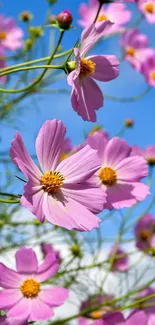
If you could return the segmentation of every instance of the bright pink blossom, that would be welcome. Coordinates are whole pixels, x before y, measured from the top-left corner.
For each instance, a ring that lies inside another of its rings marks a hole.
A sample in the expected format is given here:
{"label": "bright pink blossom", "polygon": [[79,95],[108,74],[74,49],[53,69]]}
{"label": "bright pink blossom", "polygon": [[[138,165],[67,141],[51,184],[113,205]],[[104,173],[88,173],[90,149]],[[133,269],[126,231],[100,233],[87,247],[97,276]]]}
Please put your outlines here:
{"label": "bright pink blossom", "polygon": [[111,139],[107,142],[104,137],[100,137],[96,137],[96,141],[88,141],[89,145],[94,149],[98,150],[98,154],[100,159],[100,167],[96,173],[91,180],[93,184],[100,186],[107,195],[106,199],[105,208],[110,209],[120,209],[124,207],[129,207],[136,203],[136,202],[144,200],[146,196],[150,194],[148,186],[139,181],[144,177],[148,175],[148,167],[146,162],[144,158],[140,156],[130,156],[131,148],[126,141],[115,137]]}
{"label": "bright pink blossom", "polygon": [[115,247],[113,247],[109,255],[110,259],[113,255],[115,256],[113,260],[112,267],[112,271],[117,271],[124,272],[128,270],[129,264],[129,258],[128,256],[122,248],[118,246],[117,248]]}
{"label": "bright pink blossom", "polygon": [[24,188],[24,193],[21,199],[21,203],[26,207],[42,222],[46,219],[53,224],[70,229],[76,229],[82,231],[87,231],[97,227],[100,219],[93,214],[103,210],[106,195],[97,187],[87,183],[88,179],[94,174],[99,167],[100,163],[96,151],[91,149],[89,144],[76,153],[59,163],[61,152],[63,146],[66,129],[61,121],[53,120],[45,122],[39,132],[36,142],[36,151],[40,166],[42,171],[36,166],[30,157],[26,149],[19,133],[16,134],[15,138],[12,142],[10,154],[13,161],[22,171],[28,180]]}
{"label": "bright pink blossom", "polygon": [[[149,325],[148,320],[148,318],[143,311],[136,311],[138,312],[131,313],[125,321],[125,319],[123,314],[119,312],[110,312],[104,315],[103,316],[102,321],[100,320],[99,324],[97,320],[94,324],[95,325],[137,325],[135,324],[144,325]],[[151,324],[150,322],[150,325],[153,325],[153,323]]]}
{"label": "bright pink blossom", "polygon": [[152,56],[147,58],[147,60],[143,63],[141,68],[141,72],[144,76],[146,81],[150,86],[155,87],[155,54],[153,55]]}
{"label": "bright pink blossom", "polygon": [[138,0],[137,2],[139,10],[143,13],[148,23],[153,24],[155,23],[155,0]]}
{"label": "bright pink blossom", "polygon": [[0,49],[4,49],[12,51],[16,50],[22,47],[23,46],[23,42],[22,38],[23,36],[23,32],[21,28],[17,27],[16,22],[11,18],[5,18],[4,16],[0,15]]}
{"label": "bright pink blossom", "polygon": [[44,255],[45,256],[49,253],[55,254],[55,258],[56,258],[58,263],[61,263],[62,260],[60,255],[60,251],[56,251],[53,247],[52,244],[41,243],[41,248],[42,252]]}
{"label": "bright pink blossom", "polygon": [[153,248],[152,243],[153,245],[152,240],[154,236],[155,232],[155,218],[150,214],[145,214],[137,223],[135,227],[136,244],[137,248],[141,250],[146,252],[151,253],[151,249]]}
{"label": "bright pink blossom", "polygon": [[147,36],[143,34],[142,34],[136,29],[132,29],[122,34],[120,42],[120,44],[124,49],[124,55],[126,60],[130,63],[132,67],[138,71],[142,71],[141,70],[142,63],[146,61],[148,57],[152,56],[155,52],[152,48],[148,48],[149,41]]}
{"label": "bright pink blossom", "polygon": [[33,249],[22,248],[17,251],[15,256],[16,260],[16,271],[10,269],[1,263],[0,266],[0,286],[3,288],[0,292],[0,310],[8,310],[7,316],[14,318],[18,320],[25,319],[33,321],[43,320],[51,318],[54,314],[52,308],[62,305],[68,296],[68,290],[64,288],[58,287],[43,287],[42,282],[43,282],[51,278],[57,271],[60,265],[58,264],[54,254],[49,253],[42,264],[38,265],[37,257]]}
{"label": "bright pink blossom", "polygon": [[75,48],[74,53],[76,58],[76,62],[72,62],[72,67],[74,64],[75,68],[72,68],[70,73],[68,76],[68,84],[72,87],[71,102],[74,109],[84,120],[96,122],[96,110],[103,106],[103,96],[102,92],[99,87],[93,79],[101,81],[107,82],[114,79],[118,76],[119,72],[118,67],[119,63],[114,55],[95,55],[84,57],[87,53],[104,34],[106,30],[110,29],[112,25],[109,21],[107,21],[99,24],[101,25],[96,29],[94,24],[83,30],[81,38],[81,44],[80,48]]}
{"label": "bright pink blossom", "polygon": [[[101,22],[109,20],[110,21],[114,24],[110,30],[105,33],[107,34],[112,33],[117,31],[121,29],[126,23],[128,23],[131,17],[131,12],[127,9],[125,4],[124,3],[120,3],[116,2],[118,3],[112,3],[108,5],[103,5],[97,20],[95,24],[97,29]],[[97,12],[99,5],[99,4],[98,0],[90,0],[88,5],[87,6],[84,2],[80,4],[79,13],[81,17],[80,21],[79,19],[79,24],[83,27],[87,27],[94,22]]]}

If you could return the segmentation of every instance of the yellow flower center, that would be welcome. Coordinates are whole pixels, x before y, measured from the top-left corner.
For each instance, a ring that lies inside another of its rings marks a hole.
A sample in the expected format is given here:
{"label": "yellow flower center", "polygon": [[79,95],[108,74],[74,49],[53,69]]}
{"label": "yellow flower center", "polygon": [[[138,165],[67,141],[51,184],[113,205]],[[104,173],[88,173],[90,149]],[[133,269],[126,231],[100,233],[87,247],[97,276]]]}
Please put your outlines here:
{"label": "yellow flower center", "polygon": [[150,239],[151,237],[151,232],[148,230],[142,230],[140,234],[140,239],[144,241],[146,241]]}
{"label": "yellow flower center", "polygon": [[151,13],[151,14],[155,12],[154,11],[155,7],[153,3],[149,2],[147,3],[146,3],[144,7],[146,12]]}
{"label": "yellow flower center", "polygon": [[42,176],[40,180],[42,187],[44,190],[46,192],[50,194],[57,193],[60,189],[62,186],[65,179],[65,177],[58,171],[51,171],[49,172],[45,172],[43,176]]}
{"label": "yellow flower center", "polygon": [[40,290],[40,283],[35,280],[30,278],[31,279],[27,279],[21,284],[20,289],[24,297],[29,298],[33,298],[37,297]]}
{"label": "yellow flower center", "polygon": [[103,315],[103,311],[102,310],[98,310],[96,311],[95,311],[91,313],[91,317],[94,319],[100,319]]}
{"label": "yellow flower center", "polygon": [[102,126],[101,125],[97,125],[95,126],[90,130],[89,135],[93,135],[95,132],[100,131],[102,130]]}
{"label": "yellow flower center", "polygon": [[132,47],[127,47],[125,51],[127,55],[134,57],[135,53],[135,49]]}
{"label": "yellow flower center", "polygon": [[151,78],[154,82],[155,80],[155,71],[151,72]]}
{"label": "yellow flower center", "polygon": [[5,40],[7,35],[8,34],[4,31],[0,31],[0,40]]}
{"label": "yellow flower center", "polygon": [[108,20],[107,16],[103,14],[102,14],[98,17],[97,22],[101,22],[107,20]]}
{"label": "yellow flower center", "polygon": [[60,155],[59,161],[61,162],[62,161],[68,157],[69,155],[69,153],[62,152]]}
{"label": "yellow flower center", "polygon": [[87,77],[89,75],[94,73],[95,71],[96,64],[91,60],[88,60],[84,58],[82,58],[80,64],[80,77]]}
{"label": "yellow flower center", "polygon": [[117,178],[116,171],[110,167],[103,167],[105,168],[101,168],[99,172],[99,176],[102,182],[102,184],[110,186],[112,186],[116,184]]}
{"label": "yellow flower center", "polygon": [[150,157],[146,159],[148,163],[148,164],[152,166],[155,165],[155,158]]}

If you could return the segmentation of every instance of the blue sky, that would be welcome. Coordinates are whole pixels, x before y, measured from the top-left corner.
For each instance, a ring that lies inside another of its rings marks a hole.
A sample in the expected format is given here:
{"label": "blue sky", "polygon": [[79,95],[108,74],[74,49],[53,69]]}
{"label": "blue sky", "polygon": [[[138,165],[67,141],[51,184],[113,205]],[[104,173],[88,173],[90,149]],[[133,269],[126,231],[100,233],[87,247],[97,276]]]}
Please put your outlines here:
{"label": "blue sky", "polygon": [[[69,95],[60,94],[58,95],[43,95],[33,96],[33,101],[29,99],[26,100],[15,109],[17,113],[1,124],[0,135],[2,137],[1,150],[9,150],[10,144],[16,130],[20,131],[29,150],[29,152],[34,153],[34,141],[38,131],[42,124],[48,119],[56,118],[61,119],[67,127],[67,135],[72,138],[74,144],[80,143],[83,139],[84,132],[87,132],[93,125],[93,123],[84,122],[72,109]],[[123,137],[131,144],[137,144],[142,147],[144,147],[150,144],[155,144],[155,112],[154,108],[155,98],[155,89],[153,89],[143,99],[135,102],[126,103],[122,103],[105,100],[104,107],[99,110],[97,114],[97,123],[102,125],[109,133],[111,137],[119,132],[126,118],[131,117],[135,122],[135,127],[126,131]],[[123,62],[120,66],[120,75],[116,80],[107,83],[101,84],[104,94],[113,95],[119,97],[126,97],[135,96],[143,92],[147,87],[143,78],[130,67],[128,63]],[[29,10],[34,16],[33,24],[36,25],[42,24],[46,12],[48,7],[46,0],[13,0],[15,1],[5,0],[1,8],[2,13],[7,16],[12,16],[17,20],[20,13],[24,10]],[[66,32],[63,43],[63,48],[67,50],[68,48],[72,47],[79,36],[81,32],[81,28],[77,25],[78,15],[78,10],[81,0],[68,0],[67,2],[63,0],[59,0],[52,6],[53,14],[57,14],[64,9],[69,9],[72,13],[74,18],[73,25],[77,27],[70,31]],[[119,58],[120,50],[118,43],[119,38],[115,37],[102,43],[98,48],[94,50],[94,53],[116,54]],[[155,25],[148,25],[144,20],[140,25],[140,30],[149,35],[151,45],[154,46],[154,39]],[[40,47],[46,52],[45,55],[49,55],[48,45],[49,29],[45,34],[45,47],[41,39]],[[51,85],[51,89],[60,87],[70,89],[66,81],[66,77],[55,85]],[[135,9],[135,5],[131,4],[127,6],[133,13],[133,21],[138,17],[138,13]],[[141,205],[146,208],[146,204],[150,202],[150,197],[146,202]],[[23,23],[18,22],[23,28]],[[155,186],[152,189],[154,192]],[[58,36],[56,31],[56,38]]]}

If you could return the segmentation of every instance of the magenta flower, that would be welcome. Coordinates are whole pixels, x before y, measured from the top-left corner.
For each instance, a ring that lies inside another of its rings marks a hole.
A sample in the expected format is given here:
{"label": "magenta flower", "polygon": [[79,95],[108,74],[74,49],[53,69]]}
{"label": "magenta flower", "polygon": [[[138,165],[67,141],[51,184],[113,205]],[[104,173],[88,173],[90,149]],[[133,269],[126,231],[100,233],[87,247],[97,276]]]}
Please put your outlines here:
{"label": "magenta flower", "polygon": [[[148,325],[153,325],[155,322],[155,298],[148,298],[147,300],[141,303],[136,307],[139,309],[143,309],[143,311],[148,318],[150,322],[149,321]],[[149,287],[141,291],[138,295],[136,299],[138,299],[138,300],[144,297],[150,296],[154,294],[155,294],[155,288]],[[152,306],[149,305],[153,304],[152,305]],[[152,324],[151,322],[152,320]]]}
{"label": "magenta flower", "polygon": [[119,63],[114,55],[95,55],[84,57],[87,53],[104,34],[106,30],[110,29],[112,25],[109,21],[105,21],[107,22],[100,23],[100,26],[97,30],[94,24],[93,24],[87,28],[82,32],[81,41],[81,48],[74,48],[74,53],[76,58],[76,62],[69,62],[70,72],[67,79],[70,86],[72,86],[71,101],[73,107],[76,112],[85,120],[95,122],[96,120],[96,115],[95,110],[96,110],[103,106],[103,96],[102,92],[98,86],[93,79],[101,81],[107,82],[114,79],[118,76],[119,72],[118,67]]}
{"label": "magenta flower", "polygon": [[42,173],[31,159],[26,149],[19,133],[16,133],[15,139],[12,142],[10,153],[12,160],[21,170],[28,180],[24,188],[24,193],[21,199],[21,204],[30,210],[38,218],[40,222],[44,222],[45,218],[53,224],[70,229],[74,229],[82,231],[87,231],[97,227],[100,219],[93,214],[102,211],[105,201],[106,194],[97,187],[87,183],[88,179],[96,172],[100,165],[99,159],[96,151],[91,149],[88,145],[79,151],[58,164],[63,146],[65,133],[66,129],[61,121],[54,120],[45,122],[39,132],[36,142],[36,151]]}
{"label": "magenta flower", "polygon": [[[107,6],[103,5],[99,15],[96,23],[95,24],[97,29],[101,22],[109,20],[110,21],[114,24],[110,30],[110,34],[119,30],[127,23],[128,23],[131,17],[131,12],[127,9],[125,4],[116,2],[118,3],[112,3]],[[99,4],[98,0],[90,0],[88,5],[87,6],[84,2],[80,4],[79,13],[81,17],[80,21],[79,19],[79,24],[83,27],[87,27],[94,22],[99,5]],[[109,31],[107,31],[106,34],[109,34]]]}
{"label": "magenta flower", "polygon": [[28,324],[27,320],[18,320],[14,318],[9,318],[5,316],[0,316],[0,325],[28,325]]}
{"label": "magenta flower", "polygon": [[100,167],[94,176],[92,177],[91,182],[96,185],[100,186],[107,195],[106,199],[105,208],[110,209],[120,209],[124,207],[129,207],[136,203],[136,202],[144,200],[146,196],[150,194],[148,186],[139,181],[148,174],[148,167],[146,162],[144,158],[140,156],[134,156],[130,157],[131,148],[126,141],[115,137],[111,139],[107,142],[104,137],[97,138],[96,136],[96,141],[89,141],[88,143],[92,148],[97,150],[100,160]]}
{"label": "magenta flower", "polygon": [[148,57],[152,56],[155,53],[153,49],[152,48],[148,48],[148,45],[149,41],[147,36],[143,34],[142,34],[136,29],[132,29],[122,34],[120,42],[120,44],[124,49],[124,55],[126,60],[130,63],[132,67],[138,71],[142,71],[141,70],[142,63],[146,61]]}
{"label": "magenta flower", "polygon": [[46,258],[46,256],[49,252],[50,253],[55,255],[55,259],[56,258],[58,263],[61,263],[62,260],[60,255],[60,251],[55,251],[52,245],[52,244],[41,243],[41,248],[42,252]]}
{"label": "magenta flower", "polygon": [[150,214],[145,214],[137,223],[135,227],[136,244],[137,248],[147,253],[151,253],[152,248],[155,247],[151,245],[155,243],[151,240],[153,239],[155,232],[155,218]]}
{"label": "magenta flower", "polygon": [[150,86],[155,87],[155,54],[150,57],[148,57],[146,61],[142,64],[141,71],[144,76],[146,81]]}
{"label": "magenta flower", "polygon": [[109,255],[109,259],[110,258],[115,254],[115,255],[112,266],[112,271],[117,271],[124,272],[128,270],[129,264],[129,258],[128,256],[123,249],[122,249],[118,246],[117,248],[115,247],[114,246]]}
{"label": "magenta flower", "polygon": [[15,23],[14,19],[10,18],[6,18],[1,15],[0,16],[0,49],[4,49],[12,51],[16,50],[22,47],[23,46],[23,42],[22,38],[23,36],[23,32],[21,28],[17,27],[16,23]]}
{"label": "magenta flower", "polygon": [[56,307],[62,305],[68,296],[68,290],[64,288],[58,287],[53,287],[47,288],[42,286],[42,282],[43,282],[49,279],[58,271],[59,265],[54,255],[55,254],[48,253],[43,263],[39,267],[38,264],[37,257],[35,253],[32,249],[22,248],[17,251],[15,256],[16,260],[16,269],[17,271],[7,268],[4,264],[0,263],[0,286],[4,289],[0,291],[0,310],[8,310],[7,316],[12,317],[18,320],[24,319],[34,321],[43,320],[51,318],[54,314],[52,307]]}
{"label": "magenta flower", "polygon": [[153,24],[155,23],[155,0],[141,0],[137,1],[137,2],[139,10],[143,13],[148,23]]}
{"label": "magenta flower", "polygon": [[[4,52],[0,47],[0,69],[2,69],[6,67],[6,64]],[[5,83],[7,80],[7,76],[1,76],[0,78],[0,82],[3,83]]]}
{"label": "magenta flower", "polygon": [[136,311],[138,312],[131,313],[125,321],[125,319],[123,314],[119,312],[116,312],[105,314],[102,319],[102,323],[99,324],[95,323],[94,325],[137,325],[135,324],[144,325],[149,325],[147,322],[148,318],[143,311]]}

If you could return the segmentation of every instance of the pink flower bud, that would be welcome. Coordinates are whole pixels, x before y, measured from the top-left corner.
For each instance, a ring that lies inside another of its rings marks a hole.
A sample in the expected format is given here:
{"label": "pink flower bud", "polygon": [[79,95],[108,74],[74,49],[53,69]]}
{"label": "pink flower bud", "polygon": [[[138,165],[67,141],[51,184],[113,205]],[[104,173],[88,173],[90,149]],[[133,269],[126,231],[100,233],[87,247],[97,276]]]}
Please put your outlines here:
{"label": "pink flower bud", "polygon": [[125,120],[125,126],[128,127],[133,127],[134,123],[134,120],[130,118],[129,118]]}
{"label": "pink flower bud", "polygon": [[64,11],[60,13],[57,17],[57,20],[59,27],[65,30],[69,29],[73,19],[72,16],[71,12],[68,10],[64,10]]}

